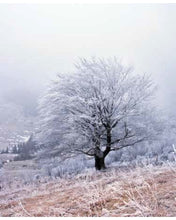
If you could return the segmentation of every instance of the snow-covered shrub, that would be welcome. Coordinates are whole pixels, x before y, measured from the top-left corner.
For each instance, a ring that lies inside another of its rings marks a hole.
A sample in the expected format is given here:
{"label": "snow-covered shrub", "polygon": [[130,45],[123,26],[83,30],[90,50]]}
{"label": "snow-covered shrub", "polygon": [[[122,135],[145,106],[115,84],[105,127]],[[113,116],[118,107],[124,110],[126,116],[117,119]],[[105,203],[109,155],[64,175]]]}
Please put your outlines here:
{"label": "snow-covered shrub", "polygon": [[111,153],[107,156],[106,160],[106,164],[109,165],[113,163],[114,162],[119,162],[121,159],[122,154],[122,150],[118,150],[120,151],[115,151],[109,152]]}
{"label": "snow-covered shrub", "polygon": [[[51,177],[57,178],[58,177],[63,177],[75,175],[82,172],[86,169],[91,168],[89,167],[94,167],[94,162],[92,159],[88,159],[83,155],[79,155],[79,156],[71,158],[65,159],[67,160],[62,161],[57,158],[54,158],[47,162],[45,162],[43,160],[39,162],[44,165],[42,167],[42,172]],[[44,162],[46,164],[43,164]]]}

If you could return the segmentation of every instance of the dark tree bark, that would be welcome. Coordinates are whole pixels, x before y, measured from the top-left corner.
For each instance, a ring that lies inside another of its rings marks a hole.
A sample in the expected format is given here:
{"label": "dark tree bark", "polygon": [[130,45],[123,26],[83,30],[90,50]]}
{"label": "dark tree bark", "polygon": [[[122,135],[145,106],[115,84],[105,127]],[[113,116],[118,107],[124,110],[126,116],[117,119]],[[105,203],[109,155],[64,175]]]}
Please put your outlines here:
{"label": "dark tree bark", "polygon": [[105,162],[105,158],[109,153],[111,150],[111,130],[110,126],[107,126],[107,135],[106,133],[107,139],[107,145],[105,150],[103,151],[101,151],[100,147],[100,143],[99,141],[99,145],[96,146],[95,153],[95,166],[96,170],[99,170],[106,169]]}
{"label": "dark tree bark", "polygon": [[95,155],[95,166],[96,170],[101,170],[106,168],[105,165],[105,157],[103,157],[101,158]]}
{"label": "dark tree bark", "polygon": [[94,159],[95,157],[95,166],[96,170],[106,169],[104,168],[106,168],[105,165],[105,160],[104,162],[105,158],[104,153],[105,152],[101,151],[100,147],[96,147],[95,150]]}
{"label": "dark tree bark", "polygon": [[[105,127],[106,129],[106,139],[107,143],[106,144],[106,148],[103,152],[100,148],[100,135],[98,134],[97,133],[96,138],[93,139],[93,141],[95,144],[94,154],[93,155],[95,159],[95,166],[96,170],[99,170],[106,169],[105,163],[105,159],[107,155],[108,155],[111,150],[112,140],[111,127],[109,123],[107,123]],[[89,155],[91,156],[92,155],[88,154]]]}
{"label": "dark tree bark", "polygon": [[109,154],[110,150],[110,147],[106,147],[105,151],[101,151],[100,148],[96,148],[94,157],[95,159],[95,166],[96,170],[99,170],[106,169],[105,162],[105,157]]}

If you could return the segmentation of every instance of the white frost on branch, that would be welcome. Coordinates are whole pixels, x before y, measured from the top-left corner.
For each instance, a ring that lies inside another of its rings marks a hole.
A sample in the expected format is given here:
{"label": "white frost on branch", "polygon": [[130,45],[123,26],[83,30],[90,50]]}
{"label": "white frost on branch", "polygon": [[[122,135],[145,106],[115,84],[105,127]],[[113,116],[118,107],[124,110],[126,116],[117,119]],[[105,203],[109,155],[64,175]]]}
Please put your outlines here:
{"label": "white frost on branch", "polygon": [[116,58],[112,59],[97,59],[93,58],[90,60],[82,59],[75,65],[76,69],[74,73],[68,74],[58,74],[56,78],[48,89],[45,96],[40,101],[40,131],[38,135],[39,142],[51,145],[57,145],[64,150],[69,149],[70,151],[77,150],[92,155],[95,151],[97,145],[100,149],[107,146],[107,134],[109,131],[110,137],[109,144],[112,150],[117,150],[128,146],[132,146],[145,140],[154,133],[152,119],[154,112],[154,108],[151,101],[155,88],[151,80],[150,76],[146,75],[136,74],[132,68],[123,66]]}

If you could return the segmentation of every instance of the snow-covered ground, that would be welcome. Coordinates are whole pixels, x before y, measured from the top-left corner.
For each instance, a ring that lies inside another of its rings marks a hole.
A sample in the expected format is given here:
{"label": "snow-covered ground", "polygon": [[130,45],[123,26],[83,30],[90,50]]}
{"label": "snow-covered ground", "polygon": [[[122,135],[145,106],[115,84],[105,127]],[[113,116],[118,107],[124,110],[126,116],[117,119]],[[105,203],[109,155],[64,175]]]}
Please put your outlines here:
{"label": "snow-covered ground", "polygon": [[11,183],[10,187],[5,186],[0,192],[0,210],[1,216],[29,216],[33,217],[38,216],[70,216],[87,216],[91,217],[94,216],[115,217],[138,216],[142,217],[153,216],[176,216],[176,167],[172,165],[154,166],[150,165],[142,168],[138,167],[131,169],[114,168],[106,170],[106,172],[97,172],[91,169],[83,173],[70,178],[60,178],[53,180],[41,179],[39,178],[35,183],[27,185],[21,185],[15,181]]}

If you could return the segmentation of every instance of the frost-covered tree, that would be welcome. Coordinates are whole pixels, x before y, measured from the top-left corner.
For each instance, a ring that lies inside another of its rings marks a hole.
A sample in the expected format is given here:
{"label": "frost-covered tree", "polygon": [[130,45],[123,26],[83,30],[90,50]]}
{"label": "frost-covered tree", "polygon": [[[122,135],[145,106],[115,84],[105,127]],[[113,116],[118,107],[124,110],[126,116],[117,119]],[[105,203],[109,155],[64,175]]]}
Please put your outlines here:
{"label": "frost-covered tree", "polygon": [[154,87],[149,76],[136,74],[131,67],[124,67],[116,58],[107,60],[101,59],[90,59],[92,60],[81,59],[77,65],[75,72],[71,74],[61,74],[53,81],[46,94],[40,101],[40,127],[39,140],[49,146],[53,146],[57,145],[61,153],[69,151],[73,151],[80,152],[95,158],[95,167],[99,170],[105,168],[105,158],[111,151],[115,151],[125,147],[132,146],[146,140],[152,133],[150,128],[152,125],[148,119],[152,111],[151,99],[154,89]]}

